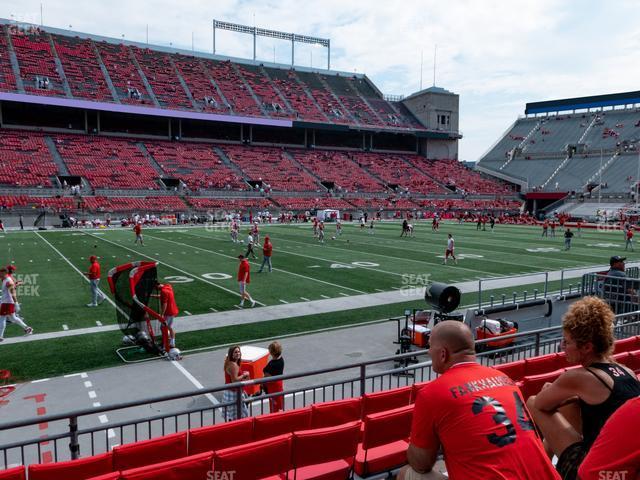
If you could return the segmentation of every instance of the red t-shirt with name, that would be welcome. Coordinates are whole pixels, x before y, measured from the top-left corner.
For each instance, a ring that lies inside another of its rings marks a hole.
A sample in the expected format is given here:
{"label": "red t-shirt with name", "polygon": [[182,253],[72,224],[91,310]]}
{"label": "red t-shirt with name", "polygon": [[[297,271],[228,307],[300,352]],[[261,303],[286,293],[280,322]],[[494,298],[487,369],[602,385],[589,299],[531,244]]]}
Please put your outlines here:
{"label": "red t-shirt with name", "polygon": [[271,257],[272,255],[272,251],[273,247],[271,243],[265,243],[263,246],[263,255],[266,257]]}
{"label": "red t-shirt with name", "polygon": [[100,265],[97,261],[92,263],[91,262],[88,273],[88,278],[91,280],[96,279],[100,279],[101,277],[101,270]]}
{"label": "red t-shirt with name", "polygon": [[166,309],[163,314],[166,316],[174,316],[178,315],[179,311],[175,300],[173,288],[170,284],[165,284],[160,290],[160,297],[161,305],[167,304]]}
{"label": "red t-shirt with name", "polygon": [[136,224],[134,228],[134,231],[136,235],[140,235],[142,228],[140,224]]}
{"label": "red t-shirt with name", "polygon": [[545,453],[519,390],[511,379],[497,370],[474,363],[457,364],[435,380],[430,382],[419,391],[414,410],[411,443],[417,447],[432,450],[442,446],[449,478],[453,480],[514,480],[519,479],[556,480],[560,478]]}
{"label": "red t-shirt with name", "polygon": [[626,235],[627,239],[632,239],[634,235],[633,231],[630,228],[628,231],[627,229],[627,233]]}
{"label": "red t-shirt with name", "polygon": [[[250,283],[250,267],[249,263],[247,259],[243,259],[240,263],[238,271],[238,278],[237,276],[238,281],[244,281],[248,284]],[[245,281],[245,276],[246,276],[246,280]]]}
{"label": "red t-shirt with name", "polygon": [[640,478],[640,434],[640,397],[626,401],[608,420],[579,468],[579,476],[580,480],[620,479],[632,480]]}

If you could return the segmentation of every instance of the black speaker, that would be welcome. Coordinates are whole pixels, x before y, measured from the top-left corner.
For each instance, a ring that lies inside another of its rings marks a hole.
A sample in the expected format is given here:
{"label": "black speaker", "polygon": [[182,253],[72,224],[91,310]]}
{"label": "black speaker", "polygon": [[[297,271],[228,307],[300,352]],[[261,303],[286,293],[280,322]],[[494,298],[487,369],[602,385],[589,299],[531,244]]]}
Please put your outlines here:
{"label": "black speaker", "polygon": [[449,313],[457,308],[461,299],[461,293],[458,288],[441,283],[434,282],[426,288],[425,295],[425,301],[432,307],[442,313]]}

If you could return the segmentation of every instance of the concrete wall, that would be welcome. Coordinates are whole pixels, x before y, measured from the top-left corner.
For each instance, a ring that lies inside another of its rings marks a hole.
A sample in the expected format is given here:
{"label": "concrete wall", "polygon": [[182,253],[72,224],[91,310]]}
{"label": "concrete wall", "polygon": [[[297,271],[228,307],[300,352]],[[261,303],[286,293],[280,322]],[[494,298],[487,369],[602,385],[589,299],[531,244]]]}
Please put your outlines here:
{"label": "concrete wall", "polygon": [[[402,102],[425,127],[432,131],[459,132],[459,96],[444,89],[432,87],[405,98]],[[421,140],[420,151],[429,158],[433,159],[458,158],[458,140]],[[442,124],[443,115],[448,119],[448,123]]]}
{"label": "concrete wall", "polygon": [[[406,98],[403,102],[410,111],[430,130],[439,130],[459,132],[459,95],[442,90],[447,93],[436,92],[432,92],[428,89],[410,96]],[[449,118],[449,125],[443,125],[438,122],[438,115],[447,115]]]}

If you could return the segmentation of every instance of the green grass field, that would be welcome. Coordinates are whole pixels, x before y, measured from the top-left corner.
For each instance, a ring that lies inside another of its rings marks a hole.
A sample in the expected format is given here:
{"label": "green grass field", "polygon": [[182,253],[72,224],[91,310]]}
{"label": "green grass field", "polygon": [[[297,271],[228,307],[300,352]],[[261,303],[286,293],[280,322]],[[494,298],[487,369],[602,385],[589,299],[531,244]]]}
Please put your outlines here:
{"label": "green grass field", "polygon": [[[263,305],[280,305],[398,289],[406,286],[407,276],[429,274],[430,280],[448,283],[608,263],[610,255],[624,253],[623,233],[592,230],[582,232],[582,237],[574,237],[571,251],[563,251],[562,231],[556,238],[540,238],[540,228],[520,226],[497,226],[495,232],[477,231],[475,224],[444,224],[438,233],[432,233],[430,224],[418,223],[414,238],[400,238],[400,223],[377,224],[374,235],[354,225],[344,225],[344,235],[333,241],[334,226],[328,224],[325,245],[313,238],[310,224],[262,226],[261,235],[269,234],[274,245],[274,272],[257,274],[262,250],[257,249],[258,259],[252,261],[251,295]],[[227,229],[199,228],[149,228],[144,230],[145,246],[133,245],[134,235],[129,229],[48,231],[44,232],[12,232],[0,237],[0,264],[15,263],[25,283],[21,291],[22,316],[39,333],[111,324],[116,322],[115,308],[107,302],[96,308],[87,308],[89,288],[81,273],[88,269],[88,257],[95,253],[100,259],[103,273],[102,288],[107,293],[106,272],[114,266],[136,260],[154,260],[159,262],[158,273],[161,280],[172,282],[181,312],[180,322],[187,322],[190,315],[235,309],[239,301],[236,279],[237,255],[244,252],[244,246],[232,243]],[[75,369],[99,367],[118,363],[113,351],[121,336],[114,332],[94,334],[90,340],[86,336],[0,346],[5,353],[0,368],[11,368],[20,379],[68,372],[72,367],[45,361],[49,353],[72,347],[80,365],[65,361]],[[301,332],[374,320],[401,314],[405,305],[398,304],[320,315],[309,315],[251,325],[251,319],[260,315],[260,307],[247,311],[247,323],[241,327],[226,327],[211,331],[182,334],[179,345],[184,349]],[[452,233],[456,241],[456,253],[460,258],[457,265],[442,265],[447,233]],[[5,336],[22,335],[20,328],[9,326]],[[468,294],[463,300],[469,304],[476,298]],[[629,259],[640,259],[640,254],[629,253]],[[244,226],[240,237],[245,238],[247,230]],[[409,307],[421,305],[413,301]]]}

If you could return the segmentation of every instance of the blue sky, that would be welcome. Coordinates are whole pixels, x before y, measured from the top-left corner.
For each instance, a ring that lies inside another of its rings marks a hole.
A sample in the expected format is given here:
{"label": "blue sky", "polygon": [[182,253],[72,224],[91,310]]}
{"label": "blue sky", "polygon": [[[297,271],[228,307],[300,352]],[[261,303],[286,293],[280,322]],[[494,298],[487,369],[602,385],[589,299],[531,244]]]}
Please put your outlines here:
{"label": "blue sky", "polygon": [[[638,0],[622,0],[607,2],[587,0],[543,0],[529,1],[473,0],[380,2],[339,0],[312,1],[298,0],[263,1],[243,0],[153,0],[146,1],[112,0],[105,2],[68,0],[0,2],[0,16],[39,23],[41,2],[45,25],[74,30],[144,42],[148,25],[150,43],[190,49],[194,50],[212,52],[211,18],[332,39],[332,68],[351,72],[366,73],[384,93],[408,95],[418,90],[420,85],[420,55],[424,51],[423,88],[433,82],[433,49],[437,43],[437,85],[459,94],[461,111],[460,129],[464,136],[460,144],[460,159],[476,161],[523,111],[526,102],[559,98],[640,90],[640,4]],[[217,37],[217,54],[252,57],[252,37],[222,32]],[[268,39],[258,39],[258,59],[290,63],[290,45],[286,42]],[[323,48],[299,45],[296,54],[296,63],[305,66],[326,67],[326,54]]]}

